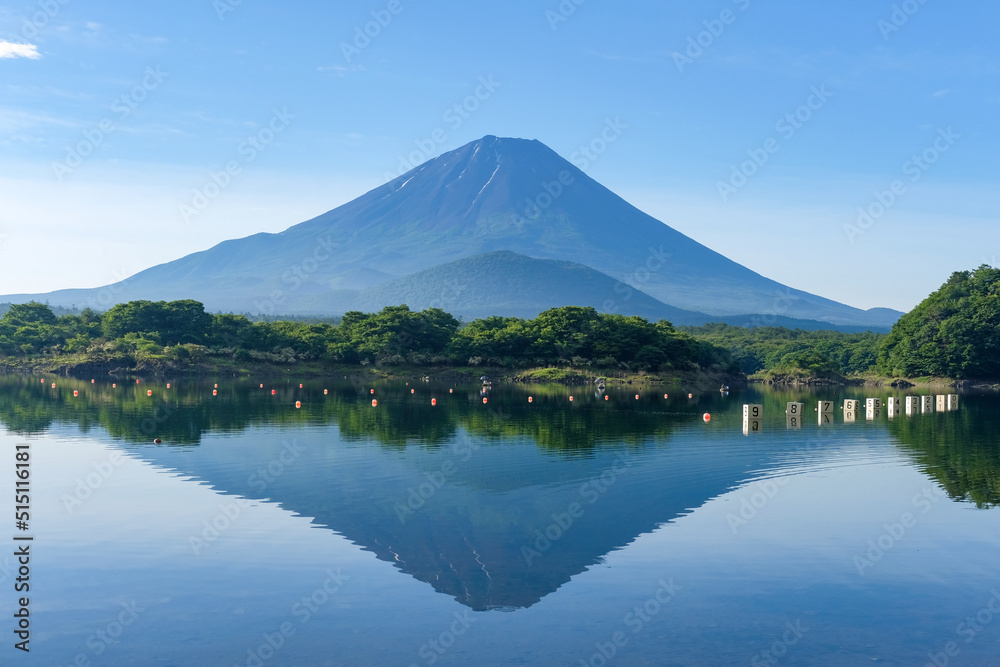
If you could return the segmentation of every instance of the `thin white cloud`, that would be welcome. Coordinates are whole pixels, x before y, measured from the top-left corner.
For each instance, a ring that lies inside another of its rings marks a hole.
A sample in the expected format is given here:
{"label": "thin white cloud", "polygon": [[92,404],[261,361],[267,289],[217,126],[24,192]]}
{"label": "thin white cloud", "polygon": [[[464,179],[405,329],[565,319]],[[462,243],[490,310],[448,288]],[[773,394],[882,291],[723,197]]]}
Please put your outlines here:
{"label": "thin white cloud", "polygon": [[72,128],[80,127],[79,123],[71,119],[60,118],[35,111],[0,106],[0,133],[14,134],[25,130],[42,126],[52,126]]}
{"label": "thin white cloud", "polygon": [[353,65],[349,66],[337,65],[331,65],[329,66],[321,66],[316,69],[321,72],[329,72],[338,77],[342,78],[347,76],[351,73],[368,71],[363,65]]}
{"label": "thin white cloud", "polygon": [[35,59],[41,58],[36,45],[10,42],[5,40],[0,40],[0,59],[24,58]]}

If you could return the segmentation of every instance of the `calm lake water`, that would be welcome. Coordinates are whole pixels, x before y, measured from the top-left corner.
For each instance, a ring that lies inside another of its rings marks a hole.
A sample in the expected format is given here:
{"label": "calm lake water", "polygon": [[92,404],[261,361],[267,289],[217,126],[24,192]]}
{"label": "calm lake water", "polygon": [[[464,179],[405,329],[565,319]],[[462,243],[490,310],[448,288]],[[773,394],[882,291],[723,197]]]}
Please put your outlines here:
{"label": "calm lake water", "polygon": [[[11,489],[16,445],[30,444],[32,492],[30,530],[18,532],[11,517],[3,539],[31,535],[30,655],[14,649],[16,559],[10,546],[0,557],[4,665],[669,665],[999,665],[1000,653],[1000,400],[996,394],[962,394],[955,410],[875,418],[844,422],[843,399],[903,397],[905,392],[853,388],[813,393],[762,389],[688,396],[685,387],[608,389],[609,401],[589,388],[497,386],[483,399],[481,388],[432,383],[241,381],[193,382],[101,381],[0,377],[0,433],[3,478]],[[762,404],[761,432],[743,435],[742,404]],[[784,412],[788,401],[805,402],[804,425],[790,429]],[[824,425],[814,409],[819,399],[836,401],[834,416]]]}

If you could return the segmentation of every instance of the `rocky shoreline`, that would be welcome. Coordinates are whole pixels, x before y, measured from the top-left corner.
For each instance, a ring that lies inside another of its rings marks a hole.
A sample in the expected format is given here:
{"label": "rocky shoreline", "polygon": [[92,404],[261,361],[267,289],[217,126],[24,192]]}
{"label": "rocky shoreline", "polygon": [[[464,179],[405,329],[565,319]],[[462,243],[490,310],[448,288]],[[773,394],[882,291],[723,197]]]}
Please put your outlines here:
{"label": "rocky shoreline", "polygon": [[1000,381],[992,380],[954,380],[946,378],[935,378],[915,380],[900,378],[813,378],[789,377],[760,378],[749,378],[749,383],[791,387],[802,386],[813,386],[817,387],[828,386],[892,387],[898,389],[905,389],[917,387],[945,389],[978,390],[1000,390]]}

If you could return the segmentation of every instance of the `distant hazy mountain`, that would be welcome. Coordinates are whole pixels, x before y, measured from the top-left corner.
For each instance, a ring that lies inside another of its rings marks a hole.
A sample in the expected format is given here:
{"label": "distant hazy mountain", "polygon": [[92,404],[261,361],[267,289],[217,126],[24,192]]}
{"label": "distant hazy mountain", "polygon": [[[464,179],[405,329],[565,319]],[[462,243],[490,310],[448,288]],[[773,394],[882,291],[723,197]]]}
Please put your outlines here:
{"label": "distant hazy mountain", "polygon": [[[864,311],[782,285],[741,266],[636,209],[539,142],[489,136],[430,161],[343,206],[277,234],[255,234],[148,269],[117,285],[93,290],[65,290],[48,294],[0,297],[0,301],[23,301],[33,297],[53,304],[102,307],[133,299],[197,298],[212,310],[271,313],[334,313],[393,304],[400,294],[437,299],[419,284],[406,284],[401,279],[471,256],[505,250],[532,258],[573,262],[607,275],[613,283],[633,286],[637,310],[657,309],[654,300],[681,310],[705,313],[715,317],[756,313],[846,325],[886,327],[902,314],[885,308]],[[495,281],[490,290],[478,285],[479,308],[484,314],[495,307],[522,307],[526,313],[540,306],[580,305],[559,299],[587,296],[566,286],[566,270],[531,264],[536,279],[557,281],[526,293],[518,280]],[[606,282],[586,273],[596,289],[606,289]]]}
{"label": "distant hazy mountain", "polygon": [[600,311],[642,316],[653,321],[667,319],[676,324],[704,323],[706,315],[671,307],[606,275],[584,265],[562,261],[534,259],[506,251],[496,251],[451,262],[359,292],[358,304],[368,311],[389,303],[406,303],[413,309],[437,307],[468,319],[499,315],[531,318],[555,304],[591,306]]}

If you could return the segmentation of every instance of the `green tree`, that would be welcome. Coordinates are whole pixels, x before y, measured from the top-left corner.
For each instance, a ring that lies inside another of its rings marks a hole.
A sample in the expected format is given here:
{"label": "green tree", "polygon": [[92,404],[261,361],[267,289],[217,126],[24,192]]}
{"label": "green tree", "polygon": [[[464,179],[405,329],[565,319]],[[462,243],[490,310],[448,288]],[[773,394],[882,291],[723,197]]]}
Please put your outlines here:
{"label": "green tree", "polygon": [[36,324],[55,324],[57,319],[49,306],[38,302],[33,301],[26,304],[13,304],[3,316],[3,322],[16,326],[20,326]]}
{"label": "green tree", "polygon": [[102,318],[102,329],[105,336],[109,339],[121,338],[129,333],[142,334],[165,345],[206,342],[213,323],[212,316],[205,312],[203,304],[193,300],[183,300],[168,302],[161,301],[155,302],[140,300],[116,305],[107,311]]}
{"label": "green tree", "polygon": [[877,366],[885,374],[911,377],[929,375],[960,379],[1000,377],[1000,270],[984,265],[975,270],[954,273],[944,285],[898,321],[879,349]]}

